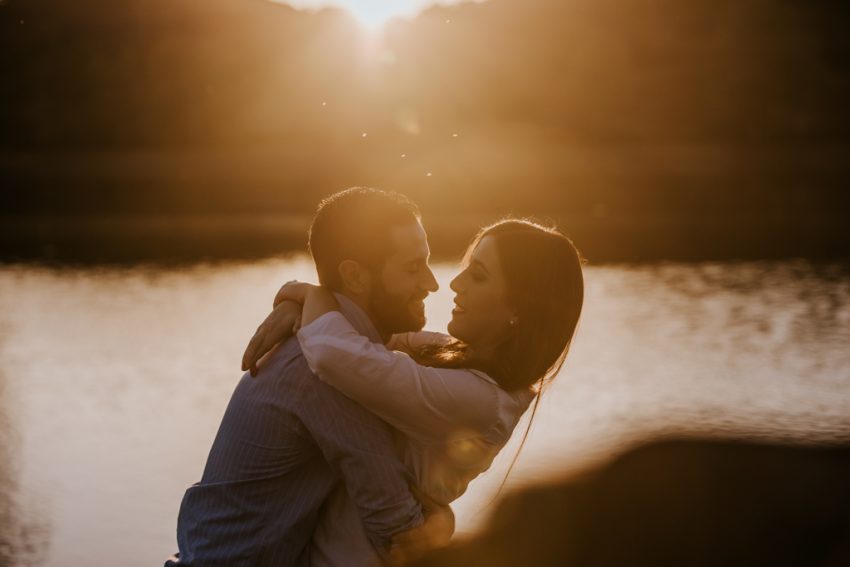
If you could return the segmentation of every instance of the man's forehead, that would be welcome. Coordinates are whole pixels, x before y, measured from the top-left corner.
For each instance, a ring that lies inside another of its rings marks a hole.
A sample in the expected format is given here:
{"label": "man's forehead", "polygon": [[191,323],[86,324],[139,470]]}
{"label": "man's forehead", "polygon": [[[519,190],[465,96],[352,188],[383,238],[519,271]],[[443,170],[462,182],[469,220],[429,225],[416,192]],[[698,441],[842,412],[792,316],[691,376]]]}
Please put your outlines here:
{"label": "man's forehead", "polygon": [[427,235],[421,223],[417,222],[401,225],[391,226],[389,233],[394,255],[407,259],[415,259],[421,257],[427,258],[430,253],[427,239]]}

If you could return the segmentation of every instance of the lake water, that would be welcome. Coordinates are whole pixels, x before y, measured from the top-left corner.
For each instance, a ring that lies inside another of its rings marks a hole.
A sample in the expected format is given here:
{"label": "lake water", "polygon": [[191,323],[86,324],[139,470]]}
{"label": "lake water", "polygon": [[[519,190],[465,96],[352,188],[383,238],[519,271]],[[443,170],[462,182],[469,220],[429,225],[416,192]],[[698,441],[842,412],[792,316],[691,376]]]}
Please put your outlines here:
{"label": "lake water", "polygon": [[[83,268],[0,266],[0,564],[63,566],[98,565],[151,566],[175,550],[175,520],[183,490],[200,477],[208,449],[237,378],[243,346],[267,311],[279,284],[293,278],[314,280],[312,267],[304,256],[256,262],[183,267]],[[669,264],[588,267],[586,306],[574,346],[563,371],[543,399],[537,419],[506,489],[581,468],[643,438],[686,432],[812,442],[850,439],[850,270],[845,264],[815,265],[804,262]],[[517,445],[518,434],[494,464],[455,505],[459,533],[470,533],[485,519]],[[428,300],[429,328],[443,330],[449,317],[452,294],[447,285],[455,266],[437,265],[441,289]]]}

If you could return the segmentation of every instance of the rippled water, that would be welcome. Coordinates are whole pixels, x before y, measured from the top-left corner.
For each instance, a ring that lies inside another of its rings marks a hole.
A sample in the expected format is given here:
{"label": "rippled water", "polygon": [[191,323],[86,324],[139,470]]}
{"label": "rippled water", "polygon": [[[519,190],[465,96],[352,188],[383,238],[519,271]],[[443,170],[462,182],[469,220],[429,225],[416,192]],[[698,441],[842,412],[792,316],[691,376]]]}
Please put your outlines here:
{"label": "rippled water", "polygon": [[[94,269],[0,267],[0,564],[66,566],[89,565],[156,565],[175,548],[175,519],[183,489],[200,477],[205,457],[236,380],[243,344],[264,315],[279,284],[291,278],[315,279],[306,257],[242,264],[166,268]],[[545,396],[527,444],[507,485],[514,486],[574,469],[648,436],[681,432],[755,436],[795,441],[850,440],[850,271],[846,266],[785,262],[592,267],[587,269],[587,299],[579,334],[563,372]],[[460,533],[471,531],[484,518],[517,446],[517,436],[494,464],[455,505]],[[452,295],[447,285],[455,267],[441,264],[436,269],[442,288],[429,301],[430,328],[445,329]]]}

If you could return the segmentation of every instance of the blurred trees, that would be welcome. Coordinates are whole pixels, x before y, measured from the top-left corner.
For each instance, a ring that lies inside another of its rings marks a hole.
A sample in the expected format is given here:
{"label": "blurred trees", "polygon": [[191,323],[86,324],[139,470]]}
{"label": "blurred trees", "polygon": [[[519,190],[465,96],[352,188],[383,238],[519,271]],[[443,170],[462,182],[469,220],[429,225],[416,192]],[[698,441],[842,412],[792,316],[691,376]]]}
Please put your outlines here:
{"label": "blurred trees", "polygon": [[850,122],[850,49],[845,31],[850,20],[849,4],[820,0],[570,0],[501,0],[432,8],[411,21],[392,21],[380,35],[367,35],[348,14],[334,10],[303,12],[261,0],[6,0],[0,4],[0,171],[4,211],[172,210],[176,211],[311,210],[319,196],[351,184],[370,184],[406,191],[428,208],[528,212],[568,210],[585,214],[664,212],[681,204],[693,212],[713,202],[715,210],[771,208],[778,190],[801,202],[803,189],[823,192],[816,200],[845,203]]}

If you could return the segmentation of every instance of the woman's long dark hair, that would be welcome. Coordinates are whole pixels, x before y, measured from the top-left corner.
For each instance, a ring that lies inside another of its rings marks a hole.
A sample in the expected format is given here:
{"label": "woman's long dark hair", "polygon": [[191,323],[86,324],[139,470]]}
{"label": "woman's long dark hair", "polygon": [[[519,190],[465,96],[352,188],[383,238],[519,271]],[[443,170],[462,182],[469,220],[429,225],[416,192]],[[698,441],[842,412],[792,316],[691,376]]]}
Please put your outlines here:
{"label": "woman's long dark hair", "polygon": [[515,310],[517,323],[512,326],[510,334],[495,350],[495,355],[488,360],[477,359],[462,341],[456,340],[446,345],[425,348],[418,355],[419,362],[430,366],[460,368],[474,368],[486,372],[506,391],[532,389],[538,392],[558,373],[564,361],[577,326],[583,303],[584,292],[581,257],[570,239],[557,229],[524,219],[506,219],[481,229],[468,248],[463,264],[468,263],[470,255],[483,238],[493,236],[506,283],[508,304]]}

